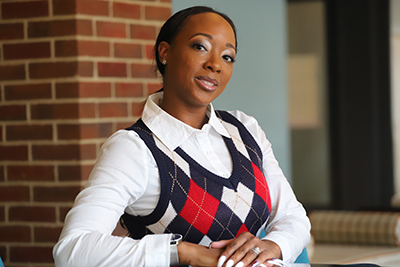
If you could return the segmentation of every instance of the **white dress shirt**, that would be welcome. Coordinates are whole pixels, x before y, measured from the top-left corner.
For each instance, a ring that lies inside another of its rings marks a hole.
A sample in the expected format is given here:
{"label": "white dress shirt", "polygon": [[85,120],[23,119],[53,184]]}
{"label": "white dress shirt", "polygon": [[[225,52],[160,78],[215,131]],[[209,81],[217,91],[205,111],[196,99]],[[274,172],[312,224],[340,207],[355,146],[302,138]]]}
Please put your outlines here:
{"label": "white dress shirt", "polygon": [[[135,266],[157,266],[164,267],[169,266],[170,256],[170,234],[147,235],[139,241],[128,237],[119,237],[111,235],[118,222],[121,215],[126,212],[132,215],[148,215],[153,211],[158,201],[160,189],[158,169],[152,154],[140,137],[133,131],[119,130],[104,143],[84,190],[77,196],[74,206],[68,214],[59,240],[53,250],[56,266],[86,267],[91,266]],[[239,111],[232,111],[231,114],[244,124],[260,146],[264,158],[263,163],[264,173],[269,187],[271,199],[271,214],[267,222],[265,238],[278,244],[282,252],[283,259],[288,262],[293,262],[309,241],[310,222],[303,207],[296,199],[273,154],[270,143],[254,118]],[[141,118],[148,128],[171,150],[180,147],[202,166],[220,176],[228,178],[232,170],[231,158],[222,136],[231,137],[218,117],[210,103],[207,113],[209,120],[201,129],[192,128],[163,111],[158,105],[164,93],[160,92],[149,96]]]}

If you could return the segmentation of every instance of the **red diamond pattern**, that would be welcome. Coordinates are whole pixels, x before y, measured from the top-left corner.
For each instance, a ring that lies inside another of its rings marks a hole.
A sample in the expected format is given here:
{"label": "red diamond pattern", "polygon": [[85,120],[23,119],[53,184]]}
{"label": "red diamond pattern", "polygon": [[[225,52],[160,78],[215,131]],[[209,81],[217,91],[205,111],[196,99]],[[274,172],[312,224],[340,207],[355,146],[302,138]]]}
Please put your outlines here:
{"label": "red diamond pattern", "polygon": [[267,205],[269,210],[271,210],[271,202],[269,188],[266,182],[266,180],[263,174],[259,168],[252,162],[253,171],[255,176],[255,181],[256,185],[255,189],[255,193],[259,195],[265,201]]}
{"label": "red diamond pattern", "polygon": [[190,187],[188,197],[184,206],[180,214],[186,221],[192,225],[202,233],[206,235],[212,223],[213,223],[214,217],[219,205],[219,201],[205,191],[195,183],[191,180]]}

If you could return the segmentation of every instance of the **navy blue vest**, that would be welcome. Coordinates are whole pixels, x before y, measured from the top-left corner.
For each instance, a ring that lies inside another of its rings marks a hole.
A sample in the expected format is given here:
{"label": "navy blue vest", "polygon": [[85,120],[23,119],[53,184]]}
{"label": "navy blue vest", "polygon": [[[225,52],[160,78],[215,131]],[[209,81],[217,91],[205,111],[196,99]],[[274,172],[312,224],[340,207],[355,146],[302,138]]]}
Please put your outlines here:
{"label": "navy blue vest", "polygon": [[[255,235],[260,228],[266,221],[270,213],[271,205],[269,189],[262,171],[262,153],[258,145],[252,136],[240,121],[230,114],[224,111],[216,111],[217,115],[227,124],[236,128],[240,135],[239,140],[223,137],[232,159],[233,167],[232,174],[228,179],[215,175],[200,165],[179,147],[165,154],[166,148],[161,149],[162,143],[157,140],[141,119],[126,130],[135,130],[148,147],[156,161],[159,170],[161,187],[159,201],[154,211],[146,216],[133,216],[126,213],[121,217],[132,238],[139,239],[147,234],[156,233],[179,233],[183,235],[183,240],[206,245],[211,241],[215,241],[234,238],[242,232],[247,231]],[[235,147],[235,142],[243,143],[247,153],[242,153]],[[175,160],[179,157],[181,166]]]}

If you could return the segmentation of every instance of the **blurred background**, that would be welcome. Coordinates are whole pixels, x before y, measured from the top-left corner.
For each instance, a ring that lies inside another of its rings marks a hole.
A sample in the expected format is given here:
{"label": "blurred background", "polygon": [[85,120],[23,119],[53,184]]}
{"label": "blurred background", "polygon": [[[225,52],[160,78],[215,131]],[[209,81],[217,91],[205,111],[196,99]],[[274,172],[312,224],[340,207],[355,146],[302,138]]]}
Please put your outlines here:
{"label": "blurred background", "polygon": [[139,118],[143,102],[149,94],[161,88],[161,80],[154,73],[152,47],[160,27],[172,13],[191,5],[208,5],[229,15],[238,28],[238,54],[233,76],[226,90],[214,103],[217,109],[240,109],[257,119],[271,142],[276,156],[296,195],[309,212],[322,209],[347,211],[399,211],[400,201],[400,0],[218,0],[0,0],[0,256],[7,266],[54,266],[51,251],[60,234],[65,216],[88,176],[102,143],[115,131],[129,126]]}

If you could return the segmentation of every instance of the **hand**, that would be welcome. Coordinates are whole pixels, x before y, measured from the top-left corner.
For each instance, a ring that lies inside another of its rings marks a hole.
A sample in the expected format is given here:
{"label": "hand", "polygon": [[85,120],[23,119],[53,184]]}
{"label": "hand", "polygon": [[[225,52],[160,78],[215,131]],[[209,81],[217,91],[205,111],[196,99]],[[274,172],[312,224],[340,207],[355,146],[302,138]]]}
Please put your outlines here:
{"label": "hand", "polygon": [[218,260],[220,258],[221,254],[224,250],[223,248],[210,248],[200,245],[192,243],[186,242],[182,242],[177,246],[178,250],[180,265],[189,265],[197,267],[204,267],[217,266]]}
{"label": "hand", "polygon": [[[217,266],[220,267],[224,266],[227,267],[244,267],[267,266],[273,266],[273,264],[267,262],[272,258],[282,259],[281,251],[278,245],[272,241],[266,240],[262,240],[254,236],[248,232],[244,232],[235,239],[229,240],[225,240],[211,243],[212,248],[226,248],[224,252],[222,253]],[[258,247],[260,253],[258,254],[251,249]]]}

